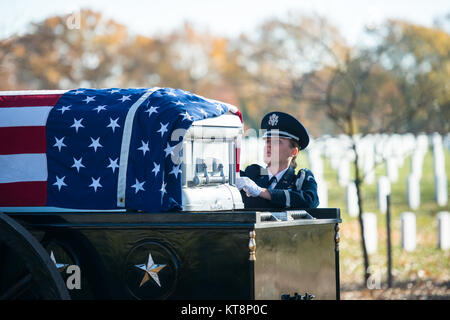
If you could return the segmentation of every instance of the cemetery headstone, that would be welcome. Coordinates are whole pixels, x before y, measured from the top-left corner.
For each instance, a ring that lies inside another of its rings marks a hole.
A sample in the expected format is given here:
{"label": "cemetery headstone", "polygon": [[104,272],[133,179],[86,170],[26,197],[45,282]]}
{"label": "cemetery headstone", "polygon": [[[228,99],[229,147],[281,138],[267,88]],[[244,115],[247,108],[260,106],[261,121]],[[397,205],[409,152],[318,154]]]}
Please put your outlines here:
{"label": "cemetery headstone", "polygon": [[364,237],[366,245],[366,249],[368,254],[372,254],[377,252],[377,242],[378,238],[377,229],[377,218],[375,214],[376,213],[367,212],[362,214],[362,217],[364,229]]}
{"label": "cemetery headstone", "polygon": [[348,214],[352,217],[356,217],[358,215],[359,211],[358,200],[356,186],[354,182],[349,182],[346,189],[346,198],[347,210]]}
{"label": "cemetery headstone", "polygon": [[420,178],[416,175],[413,173],[408,176],[407,181],[407,199],[409,208],[414,209],[414,210],[419,208],[420,204]]}
{"label": "cemetery headstone", "polygon": [[438,248],[443,249],[441,250],[446,250],[450,249],[450,213],[446,211],[443,211],[438,213],[437,217],[438,221]]}
{"label": "cemetery headstone", "polygon": [[379,209],[381,213],[386,213],[387,207],[386,196],[391,193],[391,188],[389,179],[385,176],[382,176],[378,178],[377,189],[377,197],[378,209]]}
{"label": "cemetery headstone", "polygon": [[404,212],[401,216],[401,222],[402,248],[406,251],[414,251],[416,247],[416,218],[414,213],[412,212]]}

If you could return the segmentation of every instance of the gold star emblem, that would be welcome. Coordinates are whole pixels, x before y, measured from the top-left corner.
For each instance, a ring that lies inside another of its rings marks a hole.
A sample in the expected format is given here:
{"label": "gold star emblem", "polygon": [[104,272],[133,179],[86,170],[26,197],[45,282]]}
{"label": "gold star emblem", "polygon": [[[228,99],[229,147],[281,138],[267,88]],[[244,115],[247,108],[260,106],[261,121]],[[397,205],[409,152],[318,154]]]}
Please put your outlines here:
{"label": "gold star emblem", "polygon": [[136,265],[134,266],[146,272],[140,284],[140,288],[141,287],[149,280],[151,276],[156,283],[161,287],[161,286],[158,275],[159,271],[161,271],[167,265],[159,264],[155,264],[152,258],[151,253],[149,253],[149,255],[147,265],[143,264]]}

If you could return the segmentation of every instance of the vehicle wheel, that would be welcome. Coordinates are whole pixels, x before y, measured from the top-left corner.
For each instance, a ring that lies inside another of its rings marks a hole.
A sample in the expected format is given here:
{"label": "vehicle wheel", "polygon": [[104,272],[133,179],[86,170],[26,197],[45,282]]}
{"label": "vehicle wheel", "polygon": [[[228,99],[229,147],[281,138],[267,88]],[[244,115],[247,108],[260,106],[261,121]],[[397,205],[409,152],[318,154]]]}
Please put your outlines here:
{"label": "vehicle wheel", "polygon": [[0,300],[33,300],[37,299],[41,300],[69,300],[70,296],[63,280],[48,254],[35,237],[13,219],[0,212]]}

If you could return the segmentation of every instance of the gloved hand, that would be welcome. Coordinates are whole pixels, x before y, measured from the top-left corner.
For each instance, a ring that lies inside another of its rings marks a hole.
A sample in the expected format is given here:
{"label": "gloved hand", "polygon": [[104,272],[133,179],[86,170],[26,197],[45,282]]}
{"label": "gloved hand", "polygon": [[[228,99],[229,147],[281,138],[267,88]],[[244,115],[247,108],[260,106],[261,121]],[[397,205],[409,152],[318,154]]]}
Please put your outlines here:
{"label": "gloved hand", "polygon": [[262,191],[262,188],[257,185],[254,181],[247,177],[240,177],[236,179],[236,186],[239,190],[244,189],[245,193],[246,191],[247,196],[258,197]]}

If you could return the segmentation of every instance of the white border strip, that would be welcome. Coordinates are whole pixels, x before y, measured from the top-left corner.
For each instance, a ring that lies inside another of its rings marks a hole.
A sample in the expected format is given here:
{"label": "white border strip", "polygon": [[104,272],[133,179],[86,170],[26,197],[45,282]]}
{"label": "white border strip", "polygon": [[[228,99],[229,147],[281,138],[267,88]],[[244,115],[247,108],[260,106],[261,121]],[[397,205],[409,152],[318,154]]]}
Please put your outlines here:
{"label": "white border strip", "polygon": [[129,151],[132,132],[134,118],[137,110],[140,105],[154,92],[161,88],[155,87],[150,89],[137,100],[131,107],[128,112],[126,117],[122,139],[118,177],[117,202],[117,207],[125,207],[126,178],[128,163]]}

